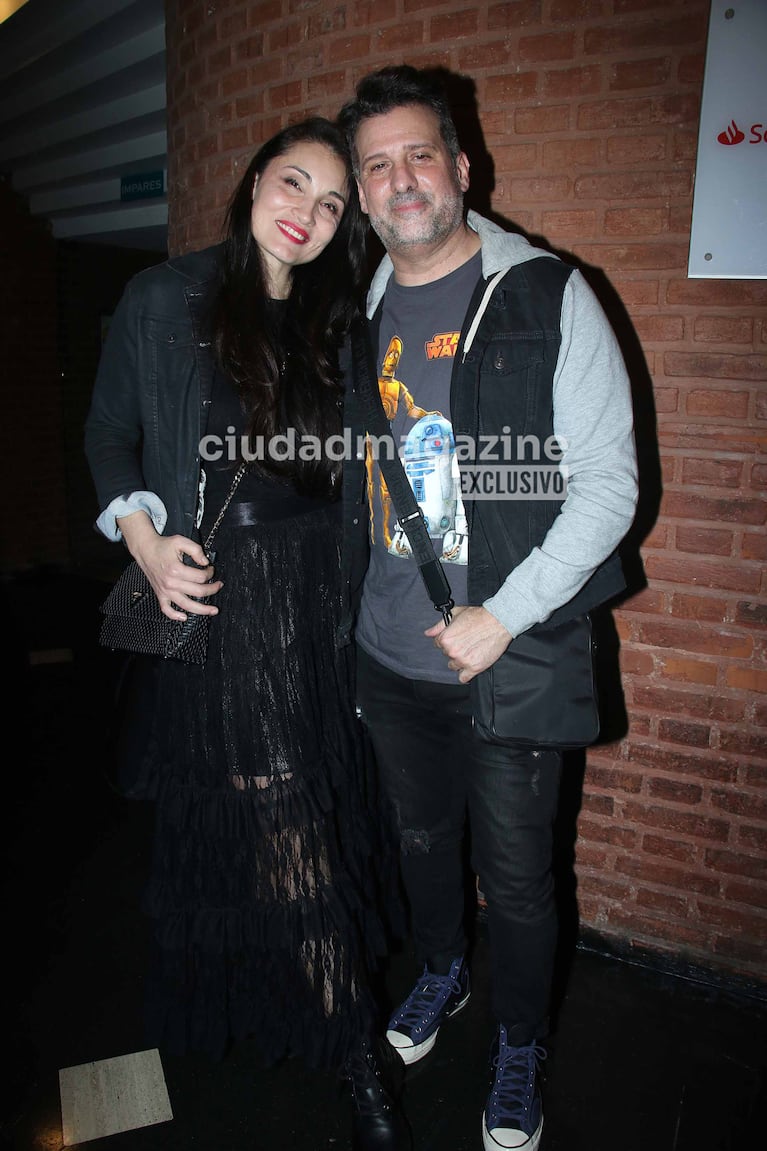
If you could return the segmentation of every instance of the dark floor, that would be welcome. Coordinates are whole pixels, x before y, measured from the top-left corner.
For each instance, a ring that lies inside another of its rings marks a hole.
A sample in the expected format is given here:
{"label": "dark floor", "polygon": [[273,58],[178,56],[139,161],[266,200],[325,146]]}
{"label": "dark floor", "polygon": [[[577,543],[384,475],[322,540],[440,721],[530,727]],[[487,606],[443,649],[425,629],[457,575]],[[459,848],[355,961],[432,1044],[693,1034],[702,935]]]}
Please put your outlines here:
{"label": "dark floor", "polygon": [[[58,1069],[142,1050],[142,976],[147,938],[138,903],[147,868],[151,805],[124,799],[115,790],[108,735],[118,660],[96,647],[96,605],[104,589],[97,581],[37,572],[3,587],[11,637],[11,678],[5,689],[7,708],[4,795],[5,994],[2,1018],[6,1048],[1,1148],[5,1151],[58,1151],[62,1146]],[[767,1002],[751,988],[731,987],[633,962],[583,941],[575,952],[547,1065],[543,1151],[726,1151],[764,1147],[767,1124]],[[245,1043],[219,1064],[196,1059],[162,1058],[174,1120],[81,1144],[95,1151],[289,1151],[349,1151],[347,1101],[332,1076],[308,1072],[296,1061],[266,1072],[259,1070],[255,1051]],[[480,1118],[486,1089],[486,1056],[492,1032],[488,998],[488,941],[480,924],[473,961],[474,993],[470,1006],[442,1032],[436,1050],[407,1082],[405,1100],[417,1151],[480,1151]],[[414,973],[407,947],[392,957],[385,985],[394,1000],[407,989]]]}

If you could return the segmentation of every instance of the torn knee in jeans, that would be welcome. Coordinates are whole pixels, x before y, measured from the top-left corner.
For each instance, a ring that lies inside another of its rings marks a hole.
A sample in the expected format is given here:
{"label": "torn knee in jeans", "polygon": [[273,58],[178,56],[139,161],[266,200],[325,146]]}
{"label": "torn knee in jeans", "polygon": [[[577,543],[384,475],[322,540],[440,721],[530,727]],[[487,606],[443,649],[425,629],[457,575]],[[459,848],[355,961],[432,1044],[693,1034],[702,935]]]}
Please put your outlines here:
{"label": "torn knee in jeans", "polygon": [[424,829],[408,829],[402,828],[400,838],[400,845],[402,853],[407,855],[416,854],[426,854],[430,852],[431,846],[428,832]]}

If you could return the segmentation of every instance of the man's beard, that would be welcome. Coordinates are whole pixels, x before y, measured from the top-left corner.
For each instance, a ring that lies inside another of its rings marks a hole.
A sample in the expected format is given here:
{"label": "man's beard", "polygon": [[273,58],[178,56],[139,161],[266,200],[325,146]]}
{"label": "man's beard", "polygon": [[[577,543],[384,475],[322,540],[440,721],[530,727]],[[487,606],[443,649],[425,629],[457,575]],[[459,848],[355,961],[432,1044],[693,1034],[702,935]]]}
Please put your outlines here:
{"label": "man's beard", "polygon": [[435,244],[447,238],[460,226],[463,218],[463,195],[457,186],[454,192],[445,196],[438,209],[414,225],[412,220],[399,221],[392,217],[396,204],[406,202],[425,202],[433,207],[433,199],[421,193],[408,193],[392,196],[387,204],[392,216],[369,216],[370,224],[388,252],[400,250],[426,244]]}

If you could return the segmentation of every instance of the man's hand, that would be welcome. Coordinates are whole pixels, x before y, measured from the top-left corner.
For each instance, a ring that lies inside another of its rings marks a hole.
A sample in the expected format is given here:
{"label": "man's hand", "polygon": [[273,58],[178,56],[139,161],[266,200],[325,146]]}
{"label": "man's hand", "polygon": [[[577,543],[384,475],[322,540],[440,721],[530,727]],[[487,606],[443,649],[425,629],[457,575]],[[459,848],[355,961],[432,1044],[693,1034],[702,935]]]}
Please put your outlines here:
{"label": "man's hand", "polygon": [[[209,583],[214,573],[200,544],[180,535],[167,537],[158,535],[145,512],[139,511],[117,520],[131,554],[145,573],[156,595],[162,611],[171,620],[185,620],[189,614],[218,615],[218,608],[210,604],[200,604],[196,599],[216,594],[224,584],[219,580]],[[193,562],[201,567],[190,566],[182,561],[185,553]]]}
{"label": "man's hand", "polygon": [[483,607],[469,606],[454,607],[450,625],[446,627],[442,621],[427,630],[424,634],[434,639],[434,644],[447,656],[449,669],[459,672],[460,683],[468,683],[478,674],[496,662],[507,648],[513,637],[503,625]]}

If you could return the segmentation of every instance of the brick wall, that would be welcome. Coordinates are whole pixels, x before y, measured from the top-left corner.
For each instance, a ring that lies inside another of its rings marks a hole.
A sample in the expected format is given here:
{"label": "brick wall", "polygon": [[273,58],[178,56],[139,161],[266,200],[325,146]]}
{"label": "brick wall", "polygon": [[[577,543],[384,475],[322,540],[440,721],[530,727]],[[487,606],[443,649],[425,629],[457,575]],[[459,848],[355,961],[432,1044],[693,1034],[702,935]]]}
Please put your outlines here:
{"label": "brick wall", "polygon": [[613,738],[588,752],[575,853],[581,923],[625,945],[655,949],[750,979],[764,977],[767,829],[767,678],[765,632],[767,357],[767,281],[688,281],[686,269],[709,0],[513,0],[469,6],[437,0],[168,0],[171,251],[187,250],[218,238],[223,209],[242,165],[273,130],[312,111],[332,115],[363,73],[392,61],[445,66],[476,83],[455,85],[474,181],[471,199],[579,262],[605,305],[624,348],[635,392],[643,497],[626,556],[633,593],[615,614],[628,723]]}

